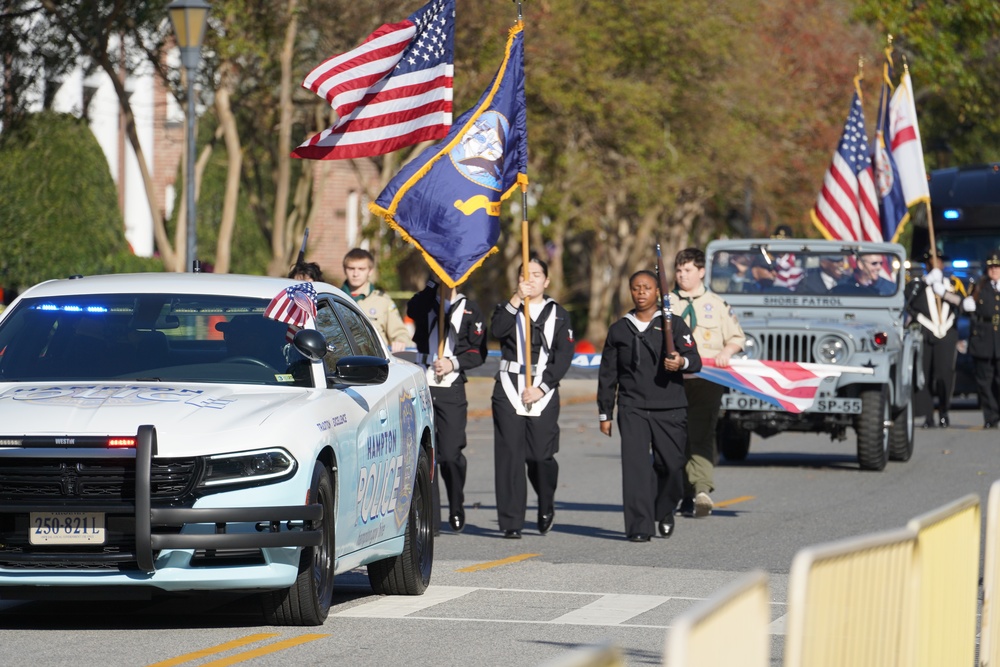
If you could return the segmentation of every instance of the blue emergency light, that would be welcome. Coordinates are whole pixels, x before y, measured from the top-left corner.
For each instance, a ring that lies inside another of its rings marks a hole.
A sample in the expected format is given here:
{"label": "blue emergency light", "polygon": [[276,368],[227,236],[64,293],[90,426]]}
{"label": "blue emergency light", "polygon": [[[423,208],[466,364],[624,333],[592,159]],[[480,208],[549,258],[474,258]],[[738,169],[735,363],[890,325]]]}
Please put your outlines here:
{"label": "blue emergency light", "polygon": [[952,268],[961,269],[965,269],[969,267],[969,262],[966,260],[955,260],[951,262]]}
{"label": "blue emergency light", "polygon": [[961,215],[961,211],[958,209],[945,209],[943,212],[943,217],[948,220],[956,220],[960,219]]}

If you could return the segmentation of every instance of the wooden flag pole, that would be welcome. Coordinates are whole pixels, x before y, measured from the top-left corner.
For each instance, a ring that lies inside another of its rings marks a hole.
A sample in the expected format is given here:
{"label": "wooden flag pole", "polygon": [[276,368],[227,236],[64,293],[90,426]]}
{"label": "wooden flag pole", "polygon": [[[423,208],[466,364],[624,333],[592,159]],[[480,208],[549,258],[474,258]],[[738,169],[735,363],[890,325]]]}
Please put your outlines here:
{"label": "wooden flag pole", "polygon": [[657,269],[657,285],[660,293],[662,318],[663,318],[664,347],[667,357],[673,357],[675,350],[673,339],[672,324],[672,314],[670,308],[670,300],[666,274],[663,262],[660,244],[656,243]]}
{"label": "wooden flag pole", "polygon": [[[525,331],[525,388],[532,386],[532,362],[530,300],[530,296],[526,296],[521,300],[524,311]],[[522,241],[522,253],[523,279],[526,283],[529,278],[529,235],[527,215],[527,183],[521,183],[522,197],[522,221],[521,225]]]}
{"label": "wooden flag pole", "polygon": [[[446,311],[445,306],[446,290],[448,289],[442,280],[439,286],[439,303],[438,326],[438,342],[437,359],[439,360],[443,358],[445,346],[445,340],[448,334],[448,327],[445,322]],[[440,382],[443,376],[436,374],[437,381]]]}

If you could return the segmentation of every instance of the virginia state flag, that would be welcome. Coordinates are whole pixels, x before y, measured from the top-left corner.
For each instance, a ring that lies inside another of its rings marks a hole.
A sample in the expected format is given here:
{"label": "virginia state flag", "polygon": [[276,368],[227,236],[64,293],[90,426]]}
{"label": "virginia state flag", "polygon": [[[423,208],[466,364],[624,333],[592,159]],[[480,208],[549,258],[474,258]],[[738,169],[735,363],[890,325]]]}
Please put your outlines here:
{"label": "virginia state flag", "polygon": [[878,191],[882,239],[886,241],[896,241],[910,218],[898,169],[891,148],[892,144],[890,116],[891,80],[892,75],[891,54],[892,48],[888,47],[886,52],[880,98],[876,137],[874,144],[874,170],[876,187]]}
{"label": "virginia state flag", "polygon": [[492,84],[476,105],[457,119],[446,137],[405,165],[369,207],[372,212],[381,216],[409,242],[420,250],[434,273],[450,288],[462,283],[496,248],[500,233],[500,205],[519,184],[527,184],[527,126],[523,61],[523,25],[519,22],[509,32],[504,59]]}

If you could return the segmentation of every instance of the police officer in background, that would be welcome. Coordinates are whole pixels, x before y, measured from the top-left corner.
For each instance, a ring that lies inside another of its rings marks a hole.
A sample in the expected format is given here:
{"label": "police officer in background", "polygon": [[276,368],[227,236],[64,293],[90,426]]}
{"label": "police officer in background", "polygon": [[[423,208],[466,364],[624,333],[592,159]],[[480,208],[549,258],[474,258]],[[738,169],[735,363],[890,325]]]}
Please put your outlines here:
{"label": "police officer in background", "polygon": [[962,303],[963,309],[970,314],[971,324],[971,333],[968,351],[975,361],[975,375],[977,383],[979,401],[984,417],[984,429],[995,429],[1000,421],[1000,251],[994,251],[986,260],[986,274],[977,283],[970,296],[965,298]]}
{"label": "police officer in background", "polygon": [[[913,318],[920,324],[923,337],[922,350],[922,364],[925,381],[924,387],[917,392],[914,398],[915,414],[925,416],[924,428],[943,427],[950,426],[948,411],[954,386],[958,336],[956,321],[962,298],[956,291],[953,279],[944,277],[942,270],[947,258],[939,255],[931,256],[929,251],[923,257],[926,269],[925,275],[907,284],[906,300],[907,308]],[[934,408],[935,398],[937,403],[938,419],[934,420]]]}

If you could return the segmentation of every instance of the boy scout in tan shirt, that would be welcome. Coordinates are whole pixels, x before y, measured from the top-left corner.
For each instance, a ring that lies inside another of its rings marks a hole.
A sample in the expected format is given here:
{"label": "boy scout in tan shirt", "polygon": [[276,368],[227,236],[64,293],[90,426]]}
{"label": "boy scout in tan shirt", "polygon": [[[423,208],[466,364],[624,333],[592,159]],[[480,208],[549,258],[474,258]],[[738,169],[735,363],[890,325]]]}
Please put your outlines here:
{"label": "boy scout in tan shirt", "polygon": [[[692,331],[700,356],[704,359],[714,359],[716,366],[724,368],[729,366],[729,359],[744,348],[745,336],[729,305],[720,297],[704,287],[705,254],[697,248],[687,248],[679,252],[675,259],[675,274],[676,284],[671,301],[671,312],[685,321]],[[685,379],[684,384],[688,402],[688,430],[685,496],[681,506],[682,514],[703,517],[711,513],[714,503],[709,495],[714,489],[713,473],[716,456],[716,429],[724,386],[697,377]]]}
{"label": "boy scout in tan shirt", "polygon": [[346,279],[342,289],[350,295],[389,344],[392,352],[402,352],[413,345],[409,333],[395,304],[386,293],[370,284],[370,277],[374,267],[374,258],[366,249],[354,248],[345,255],[343,265]]}

